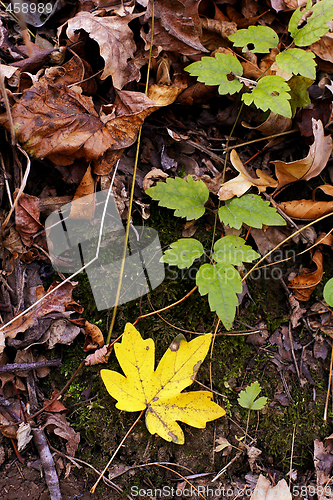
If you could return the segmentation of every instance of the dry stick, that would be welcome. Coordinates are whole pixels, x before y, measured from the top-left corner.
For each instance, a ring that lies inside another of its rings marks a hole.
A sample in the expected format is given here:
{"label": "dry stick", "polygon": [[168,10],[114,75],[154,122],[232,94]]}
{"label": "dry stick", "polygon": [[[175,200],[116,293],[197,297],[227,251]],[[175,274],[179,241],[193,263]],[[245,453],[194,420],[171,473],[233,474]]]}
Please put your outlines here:
{"label": "dry stick", "polygon": [[108,463],[104,469],[101,473],[98,479],[90,491],[93,494],[95,491],[97,486],[115,457],[121,447],[125,441],[132,430],[141,418],[145,410],[146,409],[143,409],[138,417],[127,432],[123,439],[121,441]]}
{"label": "dry stick", "polygon": [[198,489],[194,487],[194,485],[178,472],[164,465],[157,463],[155,464],[172,472],[173,472],[181,478],[188,484],[189,484],[194,491],[204,500],[206,500],[206,497],[203,496]]}
{"label": "dry stick", "polygon": [[292,470],[293,460],[294,444],[295,438],[296,424],[294,424],[294,426],[292,438],[292,442],[291,453],[290,462],[289,479],[289,490],[291,487],[291,482]]}
{"label": "dry stick", "polygon": [[41,462],[44,470],[45,478],[50,494],[51,500],[62,500],[62,496],[60,490],[59,481],[56,470],[54,461],[51,453],[45,436],[42,430],[38,428],[32,429],[32,431],[34,442],[40,456]]}
{"label": "dry stick", "polygon": [[[134,195],[135,184],[136,178],[137,169],[139,158],[139,154],[142,130],[142,126],[141,126],[138,134],[136,151],[133,171],[132,182],[129,205],[128,210],[128,215],[123,252],[118,285],[115,303],[113,310],[110,326],[106,343],[109,344],[115,322],[120,295],[123,277],[126,256],[129,237],[129,231],[131,224],[131,218]],[[154,28],[154,0],[152,0],[152,4],[151,6],[152,10],[151,21],[151,36],[149,54],[147,73],[145,91],[145,95],[148,95],[148,90],[150,69],[152,57],[153,36]]]}
{"label": "dry stick", "polygon": [[16,143],[16,138],[13,120],[12,116],[9,102],[5,86],[4,80],[4,76],[0,64],[0,86],[1,94],[2,94],[5,106],[10,129],[11,143],[14,146]]}
{"label": "dry stick", "polygon": [[61,359],[54,359],[52,360],[48,360],[37,362],[23,363],[19,363],[7,364],[3,366],[0,366],[0,373],[9,372],[16,372],[29,370],[41,368],[46,367],[59,366],[63,365]]}
{"label": "dry stick", "polygon": [[[86,269],[90,265],[98,259],[103,231],[104,227],[104,222],[109,199],[113,185],[117,169],[119,164],[119,159],[116,165],[108,192],[106,201],[104,207],[102,216],[97,248],[95,257],[81,268],[63,281],[49,292],[48,292],[42,297],[29,307],[21,313],[17,315],[4,325],[0,327],[0,331],[1,331],[21,317],[36,307],[40,303],[46,299],[47,297],[51,295],[74,277]],[[12,208],[15,207],[15,203],[18,197],[17,197]],[[29,170],[30,168],[30,159],[29,161]],[[21,151],[26,154],[22,149]],[[23,185],[24,178],[22,182]],[[6,220],[9,218],[7,216]]]}
{"label": "dry stick", "polygon": [[296,129],[292,129],[294,130],[291,130],[275,134],[268,136],[264,136],[264,137],[249,141],[244,143],[238,144],[234,146],[227,147],[225,148],[227,151],[245,146],[256,143],[263,140],[272,139],[277,137],[286,135],[298,132],[300,131]]}
{"label": "dry stick", "polygon": [[177,305],[182,302],[192,294],[198,287],[197,284],[194,288],[183,297],[179,300],[172,304],[161,309],[138,317],[133,324],[134,325],[136,325],[140,319],[142,319],[159,313],[167,310]]}
{"label": "dry stick", "polygon": [[327,392],[325,405],[324,414],[323,420],[326,421],[327,419],[327,415],[329,400],[332,377],[333,361],[333,347],[332,345],[331,356],[330,366],[329,375],[328,388]]}
{"label": "dry stick", "polygon": [[16,207],[18,203],[19,199],[25,188],[30,171],[31,163],[30,159],[27,153],[17,144],[16,147],[26,156],[27,160],[27,165],[25,173],[23,177],[22,182],[16,197],[4,222],[1,230],[3,235],[4,230],[8,223],[12,214]]}
{"label": "dry stick", "polygon": [[65,385],[62,390],[53,397],[42,409],[38,411],[33,415],[28,417],[27,419],[28,421],[33,419],[45,411],[48,407],[52,405],[53,402],[59,399],[61,395],[65,392],[70,385],[74,379],[78,374],[84,365],[85,364],[85,360],[83,360],[78,367],[70,379]]}

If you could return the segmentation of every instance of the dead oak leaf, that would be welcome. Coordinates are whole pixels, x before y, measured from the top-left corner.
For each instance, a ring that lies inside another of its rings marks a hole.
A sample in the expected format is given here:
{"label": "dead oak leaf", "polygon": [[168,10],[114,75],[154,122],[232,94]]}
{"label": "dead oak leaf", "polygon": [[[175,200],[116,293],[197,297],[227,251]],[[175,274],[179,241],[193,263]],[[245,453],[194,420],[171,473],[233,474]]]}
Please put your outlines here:
{"label": "dead oak leaf", "polygon": [[[201,23],[198,11],[199,3],[197,0],[154,0],[154,25],[153,42],[155,46],[159,46],[168,51],[175,51],[185,55],[191,55],[209,51],[201,44],[200,38],[202,33]],[[152,3],[149,1],[145,19],[151,22],[152,14]],[[142,32],[141,35],[145,40],[147,44],[150,44],[151,36],[151,27],[148,35]]]}
{"label": "dead oak leaf", "polygon": [[232,150],[230,154],[230,160],[235,169],[239,172],[238,176],[228,181],[221,186],[218,193],[220,200],[229,200],[235,196],[239,197],[243,195],[250,187],[254,186],[258,188],[259,193],[264,192],[267,187],[276,187],[278,183],[276,180],[269,176],[259,169],[256,170],[257,178],[251,176],[242,163],[236,151]]}
{"label": "dead oak leaf", "polygon": [[155,347],[153,339],[143,340],[140,334],[132,324],[127,323],[121,342],[114,345],[115,353],[125,376],[110,370],[101,370],[102,379],[110,395],[118,401],[116,406],[119,410],[130,411],[146,410],[146,426],[151,434],[157,434],[167,441],[172,441],[178,444],[184,444],[184,433],[176,421],[181,421],[198,428],[205,428],[206,422],[216,419],[224,415],[225,411],[211,400],[212,394],[207,391],[201,391],[181,393],[184,388],[192,384],[198,370],[208,351],[211,340],[211,334],[201,335],[188,343],[181,334],[174,340],[162,358],[156,370],[154,370]]}
{"label": "dead oak leaf", "polygon": [[276,176],[279,182],[278,190],[289,184],[299,180],[308,180],[320,174],[325,167],[332,152],[333,142],[331,136],[324,136],[324,128],[321,120],[312,119],[312,126],[314,138],[314,142],[310,147],[309,152],[306,158],[292,162],[287,163],[282,161],[273,161],[276,171]]}
{"label": "dead oak leaf", "polygon": [[[100,50],[100,54],[105,62],[105,68],[100,78],[103,80],[112,75],[113,84],[115,88],[120,89],[129,82],[134,80],[139,81],[140,77],[140,71],[131,60],[136,50],[136,45],[134,41],[132,30],[129,28],[128,23],[142,14],[129,15],[122,17],[116,15],[112,16],[100,17],[89,12],[80,12],[74,17],[67,21],[67,36],[72,42],[76,42],[79,38],[81,29],[87,32],[91,38],[98,43]],[[59,36],[63,27],[59,27],[58,34]]]}
{"label": "dead oak leaf", "polygon": [[[84,158],[88,161],[99,159],[107,150],[120,150],[134,143],[139,129],[145,118],[157,108],[156,104],[141,92],[119,91],[114,103],[103,107],[100,117],[96,112],[92,98],[80,94],[60,83],[51,84],[46,79],[42,79],[21,95],[21,99],[13,106],[11,110],[17,138],[27,152],[35,158],[48,158],[55,163],[63,166],[72,164],[76,158]],[[9,130],[7,115],[3,113],[0,117],[0,125]]]}
{"label": "dead oak leaf", "polygon": [[40,201],[37,197],[22,193],[18,201],[15,211],[15,224],[17,232],[20,234],[22,242],[27,246],[30,246],[32,243],[32,237],[43,227],[39,220],[40,212]]}

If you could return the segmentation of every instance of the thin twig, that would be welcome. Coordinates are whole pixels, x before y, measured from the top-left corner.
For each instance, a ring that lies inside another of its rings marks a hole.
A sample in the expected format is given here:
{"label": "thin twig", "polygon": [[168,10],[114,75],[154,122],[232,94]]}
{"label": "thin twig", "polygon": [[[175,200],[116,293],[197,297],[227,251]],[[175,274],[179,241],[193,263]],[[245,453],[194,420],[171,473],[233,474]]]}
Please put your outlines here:
{"label": "thin twig", "polygon": [[52,360],[47,360],[38,362],[24,363],[19,363],[7,364],[3,366],[0,366],[0,373],[7,372],[16,372],[36,369],[46,367],[59,366],[63,365],[61,359],[54,359]]}

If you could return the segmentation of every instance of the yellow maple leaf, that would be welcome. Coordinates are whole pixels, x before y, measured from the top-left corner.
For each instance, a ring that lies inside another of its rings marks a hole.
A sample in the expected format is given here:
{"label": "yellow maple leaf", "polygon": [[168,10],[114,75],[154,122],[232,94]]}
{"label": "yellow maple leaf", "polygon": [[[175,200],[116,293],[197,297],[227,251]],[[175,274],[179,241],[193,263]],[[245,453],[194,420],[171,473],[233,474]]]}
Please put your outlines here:
{"label": "yellow maple leaf", "polygon": [[114,371],[105,369],[101,370],[101,376],[109,394],[118,401],[116,407],[120,410],[134,412],[146,409],[146,426],[151,434],[157,434],[166,440],[180,444],[184,444],[184,433],[176,421],[181,421],[197,428],[205,428],[207,422],[216,419],[225,415],[225,410],[212,401],[212,393],[204,391],[181,393],[184,388],[192,384],[198,370],[208,351],[211,340],[211,334],[202,335],[187,343],[183,335],[179,335],[172,343],[162,358],[156,370],[154,370],[155,358],[155,345],[152,339],[143,340],[137,329],[131,324],[127,322],[121,343],[115,344],[115,354],[126,377]]}

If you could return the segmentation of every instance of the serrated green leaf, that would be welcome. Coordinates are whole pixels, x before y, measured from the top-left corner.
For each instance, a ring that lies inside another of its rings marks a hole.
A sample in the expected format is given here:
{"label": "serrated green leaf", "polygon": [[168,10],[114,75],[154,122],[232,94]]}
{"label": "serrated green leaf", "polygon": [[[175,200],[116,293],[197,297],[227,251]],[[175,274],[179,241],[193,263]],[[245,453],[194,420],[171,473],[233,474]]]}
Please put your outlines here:
{"label": "serrated green leaf", "polygon": [[205,204],[207,201],[209,196],[209,192],[207,187],[202,180],[194,181],[191,175],[188,175],[187,180],[180,178],[168,178],[165,183],[160,182],[155,186],[147,189],[146,192],[153,200],[159,200],[159,205],[171,209],[175,210],[174,215],[178,217],[185,217],[189,220],[198,219],[205,213]]}
{"label": "serrated green leaf", "polygon": [[304,50],[296,48],[292,48],[285,51],[277,55],[275,60],[278,66],[284,71],[290,74],[300,75],[311,79],[315,79],[316,75],[316,64],[314,60],[315,56],[313,53],[304,51]]}
{"label": "serrated green leaf", "polygon": [[228,235],[218,240],[214,245],[214,251],[213,258],[216,262],[226,264],[230,264],[238,266],[241,266],[243,262],[251,262],[256,259],[260,257],[260,255],[252,249],[252,247],[246,244],[245,240],[235,235]]}
{"label": "serrated green leaf", "polygon": [[[332,0],[322,0],[318,2],[313,6],[311,0],[309,0],[305,10],[301,11],[299,6],[291,17],[288,28],[289,31],[294,40],[295,45],[300,46],[308,46],[317,41],[329,31],[329,26],[326,24],[333,19],[333,4]],[[300,28],[298,26],[302,18],[306,20],[306,25]],[[309,15],[307,18],[307,12]]]}
{"label": "serrated green leaf", "polygon": [[257,380],[249,385],[246,389],[241,391],[238,398],[238,403],[244,408],[251,410],[258,410],[262,409],[265,405],[267,401],[267,397],[261,397],[256,400],[257,397],[261,391],[261,386]]}
{"label": "serrated green leaf", "polygon": [[204,57],[199,61],[192,63],[184,69],[194,76],[198,77],[198,81],[206,84],[207,85],[220,85],[218,90],[221,95],[229,94],[233,94],[240,91],[243,85],[240,81],[236,79],[230,80],[227,78],[233,75],[242,76],[243,72],[243,69],[241,64],[236,57],[231,54],[216,53],[214,57]]}
{"label": "serrated green leaf", "polygon": [[275,208],[270,207],[269,201],[264,201],[260,196],[252,194],[247,194],[238,198],[234,198],[225,202],[225,206],[221,207],[218,212],[219,217],[222,222],[232,228],[240,229],[243,223],[244,223],[251,227],[261,229],[263,224],[271,226],[279,226],[286,225],[285,220],[277,213]]}
{"label": "serrated green leaf", "polygon": [[325,285],[323,291],[323,295],[324,299],[329,306],[332,307],[333,305],[333,278],[331,278]]}
{"label": "serrated green leaf", "polygon": [[242,292],[242,285],[241,278],[237,270],[231,264],[218,264],[214,265],[208,264],[203,264],[200,268],[196,276],[196,282],[200,294],[205,296],[208,292],[208,299],[211,310],[216,312],[226,329],[231,329],[238,304],[238,299],[236,294]]}
{"label": "serrated green leaf", "polygon": [[[268,53],[271,48],[277,47],[279,40],[278,36],[274,30],[266,26],[250,26],[246,29],[237,30],[237,32],[229,36],[229,40],[233,42],[236,47],[243,47],[243,53],[247,50],[254,53]],[[251,44],[255,47],[250,49],[247,46]]]}
{"label": "serrated green leaf", "polygon": [[243,94],[242,98],[246,105],[249,105],[253,102],[255,106],[264,111],[270,110],[277,114],[290,118],[291,116],[291,108],[288,101],[291,97],[288,93],[289,87],[285,80],[279,76],[274,75],[272,76],[265,76],[258,81],[257,86],[253,88],[252,92]]}
{"label": "serrated green leaf", "polygon": [[198,240],[191,238],[182,238],[175,242],[170,245],[170,249],[166,251],[161,259],[161,262],[176,266],[181,269],[187,268],[191,266],[195,260],[199,258],[203,255],[204,251],[203,245]]}
{"label": "serrated green leaf", "polygon": [[309,79],[301,76],[293,76],[288,82],[290,89],[289,93],[291,97],[290,103],[292,111],[292,117],[294,117],[296,112],[297,108],[301,108],[310,105],[311,102],[307,88],[315,81],[313,79]]}

